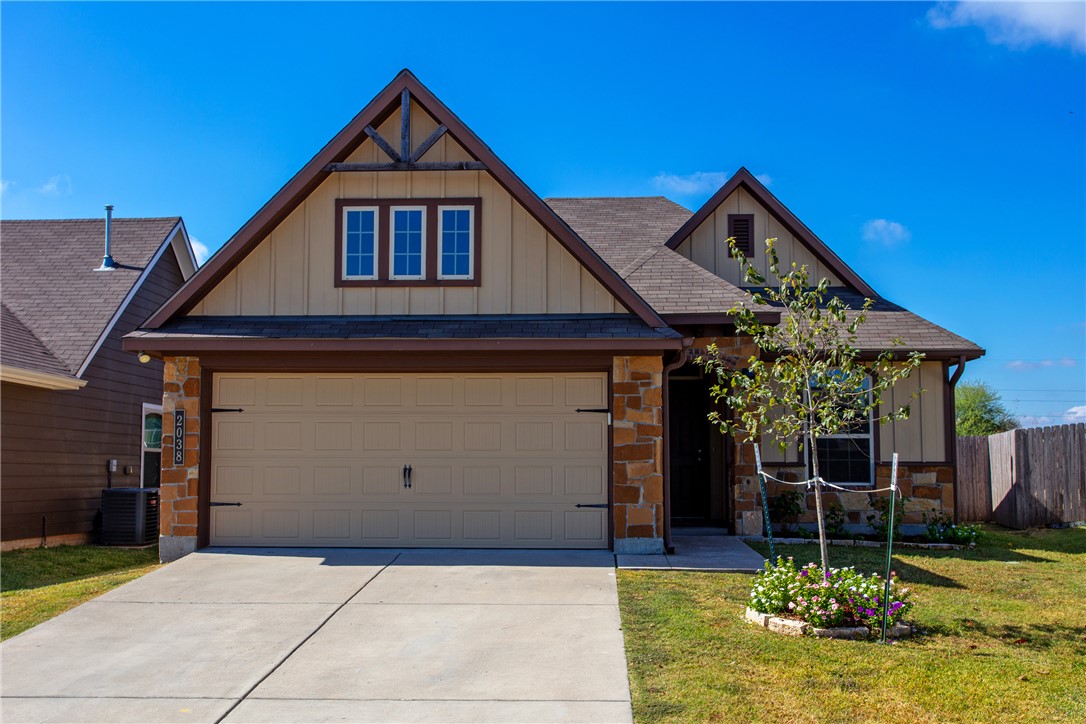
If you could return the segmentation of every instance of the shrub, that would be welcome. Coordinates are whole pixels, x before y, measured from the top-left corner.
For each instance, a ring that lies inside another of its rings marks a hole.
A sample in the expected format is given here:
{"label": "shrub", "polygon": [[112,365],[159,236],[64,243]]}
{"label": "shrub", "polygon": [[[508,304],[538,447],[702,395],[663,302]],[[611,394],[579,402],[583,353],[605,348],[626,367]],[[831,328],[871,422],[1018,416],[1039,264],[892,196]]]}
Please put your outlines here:
{"label": "shrub", "polygon": [[803,495],[794,491],[786,490],[771,498],[769,502],[770,522],[780,524],[778,529],[782,534],[793,532],[789,524],[796,522],[803,509],[800,503]]}
{"label": "shrub", "polygon": [[[852,568],[832,569],[824,576],[821,569],[813,562],[802,568],[797,568],[792,558],[779,557],[775,566],[767,560],[764,570],[756,574],[750,597],[750,607],[763,613],[783,615],[805,621],[817,627],[858,626],[879,627],[881,623],[884,580],[878,575],[865,576]],[[910,589],[899,587],[896,577],[891,574],[888,624],[893,625],[909,612],[912,606]]]}
{"label": "shrub", "polygon": [[[876,536],[886,539],[889,527],[887,520],[889,516],[890,496],[878,496],[871,499],[871,505],[877,513],[868,514],[867,519]],[[904,507],[909,498],[903,496],[895,505],[893,525],[893,537],[897,540],[900,536],[900,527],[904,514]]]}
{"label": "shrub", "polygon": [[845,527],[847,518],[843,508],[839,503],[834,503],[829,506],[825,515],[825,529],[828,536],[835,539],[844,539],[849,537],[849,534]]}
{"label": "shrub", "polygon": [[962,545],[971,545],[975,544],[980,535],[980,526],[973,524],[956,525],[951,518],[944,514],[938,514],[933,511],[931,517],[927,514],[923,515],[926,526],[924,536],[925,540],[932,542],[961,544]]}

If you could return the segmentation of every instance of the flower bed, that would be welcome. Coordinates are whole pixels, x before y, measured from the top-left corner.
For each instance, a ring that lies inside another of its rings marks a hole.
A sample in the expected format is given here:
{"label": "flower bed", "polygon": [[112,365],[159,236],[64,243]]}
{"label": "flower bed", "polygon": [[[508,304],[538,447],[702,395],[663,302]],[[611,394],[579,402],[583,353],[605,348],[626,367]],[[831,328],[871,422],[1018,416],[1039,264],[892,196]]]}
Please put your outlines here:
{"label": "flower bed", "polygon": [[[815,633],[819,630],[847,628],[870,631],[881,630],[883,597],[885,581],[878,575],[865,576],[852,568],[830,569],[826,576],[814,562],[798,569],[792,558],[778,557],[776,565],[766,562],[764,570],[756,575],[750,596],[748,618],[754,621],[756,616],[763,616],[762,625],[783,633],[799,630],[798,636],[806,631],[804,623]],[[894,627],[911,608],[910,590],[899,586],[895,576],[891,575],[887,626]],[[792,627],[784,623],[773,624],[774,619],[797,622]],[[862,637],[857,630],[843,637]],[[817,635],[838,637],[829,632]]]}

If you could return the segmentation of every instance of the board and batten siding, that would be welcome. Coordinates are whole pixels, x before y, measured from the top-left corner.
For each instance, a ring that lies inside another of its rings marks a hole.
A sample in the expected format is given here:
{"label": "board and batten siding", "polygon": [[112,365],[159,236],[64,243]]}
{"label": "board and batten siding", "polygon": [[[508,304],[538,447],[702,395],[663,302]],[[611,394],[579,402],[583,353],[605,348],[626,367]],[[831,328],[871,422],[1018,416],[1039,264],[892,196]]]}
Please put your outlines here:
{"label": "board and batten siding", "polygon": [[[41,537],[43,515],[47,536],[91,533],[106,483],[106,464],[108,459],[118,460],[118,470],[113,475],[113,487],[139,487],[140,477],[143,403],[161,405],[163,366],[159,360],[140,365],[135,354],[122,351],[121,338],[144,322],[184,282],[175,255],[167,249],[135,295],[83,375],[88,385],[78,390],[49,390],[3,382],[0,409],[4,423],[0,431],[0,534],[4,541]],[[133,475],[123,474],[126,466],[133,467]]]}
{"label": "board and batten siding", "polygon": [[[625,311],[612,295],[555,239],[486,171],[334,172],[188,314],[193,315],[392,315],[606,313]],[[477,266],[482,285],[474,287],[334,287],[339,262],[335,258],[335,200],[341,198],[467,198],[481,198],[481,257]],[[447,133],[422,157],[422,161],[469,161],[473,158]],[[428,137],[438,124],[414,103],[411,117],[413,145]],[[388,158],[369,138],[348,158],[348,162],[388,162]],[[377,129],[386,140],[398,147],[400,117],[398,111]]]}
{"label": "board and batten siding", "polygon": [[774,238],[781,269],[788,270],[794,261],[798,266],[806,264],[811,282],[827,278],[832,286],[844,286],[843,282],[807,248],[801,240],[795,237],[759,202],[741,187],[727,197],[711,215],[680,243],[675,251],[736,286],[747,286],[742,276],[738,262],[730,257],[727,245],[729,214],[752,214],[754,218],[752,237],[754,250],[750,258],[754,266],[766,276],[770,277],[764,243],[765,239]]}
{"label": "board and batten siding", "polygon": [[[878,414],[883,415],[901,405],[910,405],[909,419],[880,424],[876,422],[874,431],[877,441],[876,462],[889,462],[896,451],[901,462],[947,463],[946,439],[944,363],[940,361],[924,361],[918,370],[899,382],[886,393]],[[782,453],[777,445],[770,440],[763,438],[762,449],[763,460],[766,464],[787,465],[802,465],[804,459],[795,445],[790,446]],[[919,389],[924,390],[916,400],[910,400],[911,395]]]}

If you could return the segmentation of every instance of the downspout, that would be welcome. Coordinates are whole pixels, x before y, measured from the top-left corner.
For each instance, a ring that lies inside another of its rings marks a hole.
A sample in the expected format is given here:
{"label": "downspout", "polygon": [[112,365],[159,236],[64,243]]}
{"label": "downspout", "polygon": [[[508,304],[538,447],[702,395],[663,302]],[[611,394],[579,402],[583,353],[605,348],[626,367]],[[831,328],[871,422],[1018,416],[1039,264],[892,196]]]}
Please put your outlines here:
{"label": "downspout", "polygon": [[[958,507],[958,467],[956,437],[956,414],[955,387],[964,372],[966,364],[966,359],[963,354],[959,359],[954,371],[947,379],[946,410],[945,418],[947,429],[946,434],[947,456],[952,468],[952,488],[954,495],[954,519],[955,523],[959,522]],[[946,370],[949,372],[949,365]]]}
{"label": "downspout", "polygon": [[662,400],[663,448],[662,452],[663,500],[663,509],[664,541],[665,552],[669,554],[674,553],[671,537],[671,519],[670,515],[671,503],[670,484],[671,480],[670,455],[670,410],[668,377],[670,372],[682,366],[687,362],[692,350],[693,338],[686,337],[682,342],[683,348],[676,353],[674,360],[663,367],[662,374]]}

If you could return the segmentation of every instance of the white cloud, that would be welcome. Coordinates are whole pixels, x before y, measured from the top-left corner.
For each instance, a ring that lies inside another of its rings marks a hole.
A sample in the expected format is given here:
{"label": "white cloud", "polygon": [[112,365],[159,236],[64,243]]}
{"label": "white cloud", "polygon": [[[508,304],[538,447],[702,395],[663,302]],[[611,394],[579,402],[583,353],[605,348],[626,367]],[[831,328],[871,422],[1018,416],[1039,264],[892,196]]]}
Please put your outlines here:
{"label": "white cloud", "polygon": [[755,177],[757,180],[765,186],[768,187],[772,184],[772,179],[770,175],[762,173],[764,174],[756,174]]}
{"label": "white cloud", "polygon": [[64,173],[51,178],[44,184],[38,188],[39,193],[48,196],[63,196],[70,195],[72,191],[72,185],[70,177]]}
{"label": "white cloud", "polygon": [[1008,363],[1007,368],[1018,371],[1029,371],[1039,369],[1058,367],[1071,368],[1077,365],[1074,359],[1065,357],[1060,359],[1026,360],[1015,360]]}
{"label": "white cloud", "polygon": [[881,244],[887,247],[895,246],[910,239],[912,235],[907,228],[898,222],[882,219],[875,219],[865,222],[862,228],[862,237],[864,241]]}
{"label": "white cloud", "polygon": [[1057,47],[1068,47],[1079,52],[1086,51],[1086,4],[1080,2],[971,2],[941,3],[927,12],[927,20],[935,29],[976,26],[984,31],[989,42],[1017,49],[1024,49],[1041,43]]}
{"label": "white cloud", "polygon": [[0,195],[5,193],[16,184],[13,181],[0,179]]}
{"label": "white cloud", "polygon": [[194,236],[189,235],[189,241],[198,265],[204,264],[211,254],[207,246]]}
{"label": "white cloud", "polygon": [[660,190],[666,193],[672,193],[679,196],[690,196],[714,192],[722,186],[728,179],[728,174],[721,172],[697,172],[683,176],[661,172],[653,178],[653,184]]}
{"label": "white cloud", "polygon": [[1086,423],[1086,405],[1080,405],[1069,408],[1063,415],[1063,421],[1068,424],[1075,423]]}

